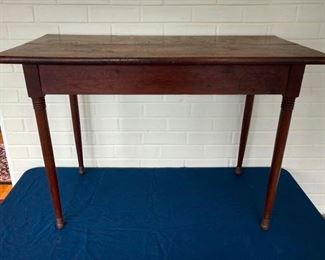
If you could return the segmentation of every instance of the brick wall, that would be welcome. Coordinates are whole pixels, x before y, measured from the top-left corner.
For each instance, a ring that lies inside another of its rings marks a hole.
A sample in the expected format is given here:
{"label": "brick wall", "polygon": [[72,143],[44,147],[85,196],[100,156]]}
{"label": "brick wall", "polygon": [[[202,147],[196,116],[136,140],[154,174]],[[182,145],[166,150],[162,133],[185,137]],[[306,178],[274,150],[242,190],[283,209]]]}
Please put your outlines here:
{"label": "brick wall", "polygon": [[[325,52],[325,0],[110,0],[79,0],[0,0],[2,21],[0,25],[1,51],[48,33],[85,34],[143,34],[166,35],[274,34]],[[167,166],[179,167],[186,166],[234,166],[238,144],[244,97],[240,96],[147,96],[80,96],[83,138],[86,166],[156,167]],[[301,186],[321,211],[325,213],[325,71],[322,66],[307,66],[301,96],[297,101],[287,147],[284,167],[290,170]],[[0,91],[1,111],[5,131],[12,178],[15,183],[25,170],[34,166],[43,165],[32,106],[26,93],[21,66],[1,65]],[[255,105],[245,165],[254,166],[270,165],[270,161],[279,111],[280,97],[257,96]],[[48,96],[48,111],[57,165],[62,166],[76,166],[77,162],[71,129],[70,114],[67,96]]]}

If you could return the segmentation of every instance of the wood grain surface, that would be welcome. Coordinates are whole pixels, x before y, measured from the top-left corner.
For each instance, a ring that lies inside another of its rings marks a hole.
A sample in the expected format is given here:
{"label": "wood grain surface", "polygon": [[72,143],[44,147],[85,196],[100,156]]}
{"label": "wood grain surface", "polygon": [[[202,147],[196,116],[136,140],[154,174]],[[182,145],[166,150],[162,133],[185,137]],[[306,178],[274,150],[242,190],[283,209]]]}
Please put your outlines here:
{"label": "wood grain surface", "polygon": [[325,63],[325,54],[309,48],[287,41],[275,36],[114,36],[92,35],[47,35],[20,46],[0,53],[0,63],[26,63],[49,64],[59,63],[78,64],[137,64],[141,63],[152,64],[205,64],[210,63],[215,64],[236,63],[253,64],[268,63],[297,63],[310,64]]}
{"label": "wood grain surface", "polygon": [[[281,94],[285,92],[287,84],[287,79],[290,67],[287,65],[231,65],[226,65],[115,65],[93,65],[89,66],[85,65],[39,65],[39,75],[43,93],[46,94]],[[37,84],[35,84],[36,89],[28,92],[37,92]]]}

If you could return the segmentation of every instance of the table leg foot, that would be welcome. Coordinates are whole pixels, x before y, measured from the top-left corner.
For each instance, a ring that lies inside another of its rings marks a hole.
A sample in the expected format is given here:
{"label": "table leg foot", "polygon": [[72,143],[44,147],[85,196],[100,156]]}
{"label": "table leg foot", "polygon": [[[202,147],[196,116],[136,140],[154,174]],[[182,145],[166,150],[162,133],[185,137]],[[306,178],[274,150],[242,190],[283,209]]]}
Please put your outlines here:
{"label": "table leg foot", "polygon": [[270,224],[270,219],[262,219],[261,224],[260,223],[261,228],[265,231],[269,230]]}
{"label": "table leg foot", "polygon": [[238,177],[239,176],[241,175],[241,167],[238,167],[238,165],[235,169],[235,173]]}
{"label": "table leg foot", "polygon": [[64,226],[64,220],[61,218],[56,218],[56,226],[58,230],[59,228],[59,230],[63,228]]}
{"label": "table leg foot", "polygon": [[85,173],[85,168],[81,166],[80,168],[79,166],[79,174],[82,175]]}

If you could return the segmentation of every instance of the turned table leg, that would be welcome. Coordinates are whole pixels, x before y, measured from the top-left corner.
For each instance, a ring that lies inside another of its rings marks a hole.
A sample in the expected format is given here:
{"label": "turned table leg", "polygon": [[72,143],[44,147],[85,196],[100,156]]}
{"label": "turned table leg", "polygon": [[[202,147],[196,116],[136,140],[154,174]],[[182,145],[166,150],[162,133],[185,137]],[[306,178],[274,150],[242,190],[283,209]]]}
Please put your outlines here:
{"label": "turned table leg", "polygon": [[41,146],[47,175],[50,188],[50,191],[53,203],[55,216],[56,220],[56,227],[59,229],[63,229],[64,223],[61,206],[57,177],[52,145],[51,140],[48,122],[46,110],[45,97],[38,97],[36,98],[32,98],[33,105],[35,112],[38,129]]}
{"label": "turned table leg", "polygon": [[240,175],[245,151],[247,140],[249,129],[251,118],[253,107],[254,99],[254,95],[247,95],[246,98],[244,112],[242,124],[240,142],[238,157],[237,165],[235,171],[236,175]]}
{"label": "turned table leg", "polygon": [[80,118],[78,104],[78,100],[77,95],[69,95],[71,112],[73,125],[74,135],[75,142],[78,160],[79,168],[79,173],[82,174],[85,172],[83,160],[82,143],[81,135],[80,122]]}
{"label": "turned table leg", "polygon": [[274,203],[279,179],[281,170],[281,166],[283,158],[285,147],[289,129],[291,118],[292,113],[294,106],[295,98],[290,98],[284,96],[282,101],[281,110],[278,126],[275,143],[272,161],[268,184],[264,210],[261,226],[264,231],[269,229],[272,210]]}

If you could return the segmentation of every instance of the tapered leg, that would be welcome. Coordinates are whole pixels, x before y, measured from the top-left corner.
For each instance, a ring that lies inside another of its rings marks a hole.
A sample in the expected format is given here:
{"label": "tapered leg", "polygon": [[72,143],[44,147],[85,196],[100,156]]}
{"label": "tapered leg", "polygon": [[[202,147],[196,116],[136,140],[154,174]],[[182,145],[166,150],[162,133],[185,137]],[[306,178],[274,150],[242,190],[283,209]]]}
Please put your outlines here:
{"label": "tapered leg", "polygon": [[49,184],[51,196],[52,198],[54,210],[56,221],[56,225],[58,229],[63,229],[64,223],[61,206],[59,191],[54,158],[53,151],[50,134],[46,110],[45,99],[44,97],[39,97],[37,98],[32,98],[32,100],[35,112],[39,135],[43,156],[45,166]]}
{"label": "tapered leg", "polygon": [[288,133],[293,109],[295,100],[294,98],[283,97],[280,116],[278,126],[275,143],[272,161],[268,184],[264,210],[263,216],[261,224],[262,229],[267,230],[269,229],[272,210],[274,203],[276,195],[277,187],[280,175],[282,162]]}
{"label": "tapered leg", "polygon": [[76,147],[77,154],[79,166],[79,173],[82,174],[85,172],[83,160],[82,143],[80,125],[80,119],[79,112],[77,95],[69,95],[70,101],[70,105],[72,117],[74,136]]}
{"label": "tapered leg", "polygon": [[241,170],[246,146],[249,129],[251,118],[253,107],[254,99],[254,95],[247,95],[246,98],[244,112],[242,124],[240,142],[238,157],[237,165],[235,171],[236,174],[239,175],[241,174]]}

